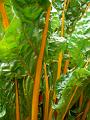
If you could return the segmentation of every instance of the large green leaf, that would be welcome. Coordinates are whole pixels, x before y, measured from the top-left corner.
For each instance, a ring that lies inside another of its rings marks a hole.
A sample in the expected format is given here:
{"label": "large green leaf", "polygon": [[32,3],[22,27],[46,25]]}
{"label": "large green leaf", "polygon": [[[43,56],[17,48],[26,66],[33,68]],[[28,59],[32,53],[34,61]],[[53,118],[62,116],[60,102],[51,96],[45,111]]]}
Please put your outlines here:
{"label": "large green leaf", "polygon": [[70,73],[71,74],[68,78],[68,79],[64,85],[63,88],[61,95],[62,94],[59,102],[56,108],[57,109],[59,110],[58,120],[61,119],[66,110],[67,107],[74,92],[77,86],[78,86],[78,88],[73,98],[73,99],[70,104],[68,108],[68,111],[78,99],[80,95],[79,93],[84,90],[85,90],[86,86],[90,83],[89,79],[90,75],[90,71],[87,70],[83,68],[79,69],[76,69],[72,74]]}
{"label": "large green leaf", "polygon": [[10,24],[10,25],[6,31],[1,41],[0,42],[0,60],[7,60],[15,58],[15,54],[17,54],[17,49],[19,44],[19,40],[21,32],[21,24],[20,19],[16,16],[15,15],[13,19]]}

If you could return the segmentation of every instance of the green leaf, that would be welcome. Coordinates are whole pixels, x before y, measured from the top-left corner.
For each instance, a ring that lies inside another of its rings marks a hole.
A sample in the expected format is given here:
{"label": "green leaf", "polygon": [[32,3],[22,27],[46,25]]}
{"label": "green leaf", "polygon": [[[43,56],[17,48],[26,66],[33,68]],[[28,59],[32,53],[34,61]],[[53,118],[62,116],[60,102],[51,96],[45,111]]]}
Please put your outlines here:
{"label": "green leaf", "polygon": [[10,24],[10,25],[6,31],[4,36],[3,37],[3,38],[0,42],[0,60],[6,60],[10,58],[10,59],[14,59],[13,58],[16,53],[17,55],[16,50],[18,48],[19,40],[21,32],[21,23],[20,19],[16,16],[15,15],[13,19]]}

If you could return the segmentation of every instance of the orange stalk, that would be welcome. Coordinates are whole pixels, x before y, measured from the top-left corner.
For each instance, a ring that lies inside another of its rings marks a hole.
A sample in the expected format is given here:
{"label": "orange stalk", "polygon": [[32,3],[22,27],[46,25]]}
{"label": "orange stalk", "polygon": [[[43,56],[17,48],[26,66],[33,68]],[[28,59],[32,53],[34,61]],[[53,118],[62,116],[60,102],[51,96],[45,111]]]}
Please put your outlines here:
{"label": "orange stalk", "polygon": [[54,119],[57,120],[58,112],[56,111],[54,111]]}
{"label": "orange stalk", "polygon": [[58,66],[57,75],[57,79],[60,79],[61,70],[62,58],[62,50],[59,54],[58,62]]}
{"label": "orange stalk", "polygon": [[44,68],[45,76],[46,87],[45,98],[45,103],[44,116],[44,120],[48,120],[48,114],[49,102],[49,90],[48,79],[46,67],[46,64],[44,64]]}
{"label": "orange stalk", "polygon": [[67,0],[65,0],[64,3],[64,8],[62,12],[62,17],[61,22],[62,20],[61,31],[61,35],[63,38],[64,34],[64,24],[65,16],[64,11],[65,13],[66,4]]}
{"label": "orange stalk", "polygon": [[[59,54],[58,60],[58,64],[57,75],[57,80],[60,79],[61,69],[62,61],[63,55],[62,50]],[[64,15],[66,4],[66,0],[64,2],[64,8],[62,12],[62,17],[61,22],[62,20],[61,31],[61,35],[63,38],[64,34],[64,23],[65,15]],[[54,104],[55,103],[57,99],[55,93],[55,91],[53,96],[54,100]],[[56,117],[57,115],[54,115],[56,119]],[[55,113],[57,114],[57,112]]]}
{"label": "orange stalk", "polygon": [[64,67],[64,71],[63,72],[65,76],[66,74],[68,69],[69,61],[70,60],[66,60]]}
{"label": "orange stalk", "polygon": [[0,2],[0,11],[2,15],[2,19],[4,28],[6,29],[9,25],[9,21],[7,15],[4,5],[4,3]]}
{"label": "orange stalk", "polygon": [[87,114],[90,109],[90,100],[88,100],[84,113],[81,120],[86,120]]}
{"label": "orange stalk", "polygon": [[62,20],[61,33],[62,38],[64,35],[64,22],[63,22],[65,18],[64,11],[62,11]]}
{"label": "orange stalk", "polygon": [[83,93],[82,91],[79,101],[79,107],[81,108],[83,101]]}
{"label": "orange stalk", "polygon": [[63,115],[61,120],[64,120],[65,117],[67,112],[68,112],[70,105],[75,95],[78,88],[78,87],[77,85],[73,93],[67,106],[66,109],[65,113]]}
{"label": "orange stalk", "polygon": [[[60,79],[61,70],[62,58],[63,57],[62,50],[59,54],[58,62],[57,75],[57,80]],[[53,98],[55,104],[57,100],[57,98],[55,93],[54,91]],[[56,113],[57,113],[57,112],[56,111]],[[56,116],[55,117],[56,119]]]}
{"label": "orange stalk", "polygon": [[[62,12],[62,17],[61,22],[62,20],[61,31],[61,35],[63,38],[64,34],[64,26],[65,14],[64,15],[66,4],[66,0],[64,2],[64,8]],[[58,80],[60,78],[61,68],[62,56],[62,50],[59,55],[58,65],[57,78]]]}
{"label": "orange stalk", "polygon": [[53,110],[51,106],[50,110],[48,120],[52,120],[52,118]]}
{"label": "orange stalk", "polygon": [[18,84],[18,80],[15,80],[16,93],[16,120],[20,120],[20,113],[19,100],[19,95]]}
{"label": "orange stalk", "polygon": [[42,67],[42,63],[44,54],[45,47],[46,45],[46,41],[48,29],[49,22],[50,16],[51,4],[47,11],[46,16],[46,22],[43,33],[42,37],[42,41],[39,55],[37,62],[36,71],[35,79],[34,84],[33,94],[32,105],[32,113],[31,120],[37,120],[38,118],[38,103],[39,99],[38,101],[39,95],[40,81]]}
{"label": "orange stalk", "polygon": [[[65,8],[67,11],[70,0],[66,1],[68,0],[64,0],[64,7],[62,13],[62,18],[61,22],[62,20],[61,33],[62,38],[64,35],[64,27],[65,13]],[[69,102],[66,108],[66,110],[64,114],[63,115],[61,120],[64,120],[65,117],[71,103],[76,92],[78,88],[79,87],[76,87],[72,96],[71,97]],[[69,60],[67,60],[64,67],[64,74],[68,73],[67,72],[67,69],[69,64]],[[66,5],[66,3],[67,3],[67,4]]]}
{"label": "orange stalk", "polygon": [[[70,2],[70,0],[64,0],[64,7],[62,13],[62,18],[61,22],[62,20],[61,33],[62,38],[64,35],[64,26],[65,14],[65,8],[67,11],[68,7],[68,6]],[[69,60],[66,60],[63,73],[66,74],[67,73],[67,69],[69,64]]]}

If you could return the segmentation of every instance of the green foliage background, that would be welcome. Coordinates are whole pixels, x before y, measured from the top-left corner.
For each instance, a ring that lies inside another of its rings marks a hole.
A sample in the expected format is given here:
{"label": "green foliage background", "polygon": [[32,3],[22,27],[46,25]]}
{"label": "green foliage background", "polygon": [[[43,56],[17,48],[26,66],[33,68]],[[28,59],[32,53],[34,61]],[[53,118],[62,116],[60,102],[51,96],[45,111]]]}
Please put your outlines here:
{"label": "green foliage background", "polygon": [[[51,96],[50,99],[50,104],[54,109],[59,111],[58,120],[61,119],[69,102],[71,96],[72,96],[74,87],[78,86],[78,90],[74,97],[73,101],[70,105],[69,110],[70,111],[66,117],[66,120],[74,120],[77,115],[85,109],[87,99],[90,99],[90,10],[85,12],[89,0],[72,0],[69,5],[67,11],[65,11],[65,37],[61,37],[61,20],[64,0],[57,0],[52,2],[52,6],[50,22],[49,27],[47,40],[43,62],[47,63],[47,69],[49,80],[50,94],[52,95],[55,90],[57,97],[59,101],[57,105],[54,104]],[[23,1],[17,0],[9,0],[4,2],[7,13],[10,23],[9,27],[5,31],[2,24],[2,17],[0,13],[0,73],[0,120],[11,120],[11,119],[15,120],[15,84],[15,79],[17,79],[19,83],[20,105],[21,120],[25,120],[29,116],[31,116],[31,112],[32,94],[35,74],[37,59],[39,54],[42,36],[43,29],[45,24],[45,14],[47,9],[50,4],[50,0],[21,0]],[[57,68],[58,56],[61,50],[63,51],[62,71],[60,80],[56,81]],[[84,91],[84,95],[85,97],[83,103],[82,108],[76,107],[75,106],[73,110],[73,105],[78,104],[78,100],[82,91]],[[70,59],[70,63],[69,68],[67,75],[63,75],[63,70],[64,64],[66,59]],[[44,76],[43,67],[42,69],[42,74],[41,78],[40,89],[45,96],[45,83],[43,82]],[[89,120],[90,118],[90,111],[86,119]],[[42,119],[40,115],[38,119]],[[88,65],[85,67],[86,63]],[[68,52],[70,55],[69,57]]]}

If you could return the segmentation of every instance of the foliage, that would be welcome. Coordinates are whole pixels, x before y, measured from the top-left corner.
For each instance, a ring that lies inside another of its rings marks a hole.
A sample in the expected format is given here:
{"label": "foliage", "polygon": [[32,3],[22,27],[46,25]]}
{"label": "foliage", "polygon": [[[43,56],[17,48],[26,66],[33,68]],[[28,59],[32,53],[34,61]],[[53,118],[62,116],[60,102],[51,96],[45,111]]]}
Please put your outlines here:
{"label": "foliage", "polygon": [[[90,60],[90,13],[86,8],[89,0],[71,0],[69,4],[67,0],[67,1],[64,13],[65,13],[65,24],[64,26],[65,36],[63,37],[60,36],[61,32],[61,23],[64,0],[57,0],[52,2],[52,6],[51,15],[47,39],[43,63],[46,63],[50,93],[48,94],[50,95],[49,108],[52,107],[56,112],[56,109],[59,113],[57,119],[61,120],[64,114],[72,96],[77,87],[77,91],[74,96],[68,108],[68,112],[66,113],[65,118],[67,120],[75,119],[80,113],[84,111],[88,99],[90,99],[90,64],[89,66]],[[29,117],[31,117],[32,109],[32,96],[35,76],[36,72],[36,68],[37,60],[39,55],[43,31],[45,23],[45,16],[47,9],[50,4],[49,0],[42,1],[44,0],[21,0],[23,1],[17,0],[9,0],[4,2],[5,6],[8,18],[9,18],[10,24],[5,31],[2,22],[2,16],[0,13],[0,27],[1,25],[0,32],[0,120],[11,120],[13,115],[13,120],[16,118],[15,113],[15,107],[16,109],[15,102],[15,80],[18,80],[19,87],[20,109],[20,114],[21,120],[25,120]],[[45,90],[44,73],[44,69],[42,66],[42,72],[40,84],[40,93],[42,93],[43,100],[39,102],[39,112],[38,119],[43,119],[42,112],[43,107],[45,107]],[[58,57],[61,50],[63,54],[63,58],[61,72],[61,77],[58,81],[57,78]],[[65,62],[68,58],[70,62],[68,69],[68,73],[64,76],[63,71]],[[80,109],[78,103],[82,90],[84,95],[83,103]],[[55,93],[59,102],[54,102],[53,97]],[[90,111],[87,115],[87,120],[89,120],[90,116]],[[54,113],[52,118],[55,119]]]}

